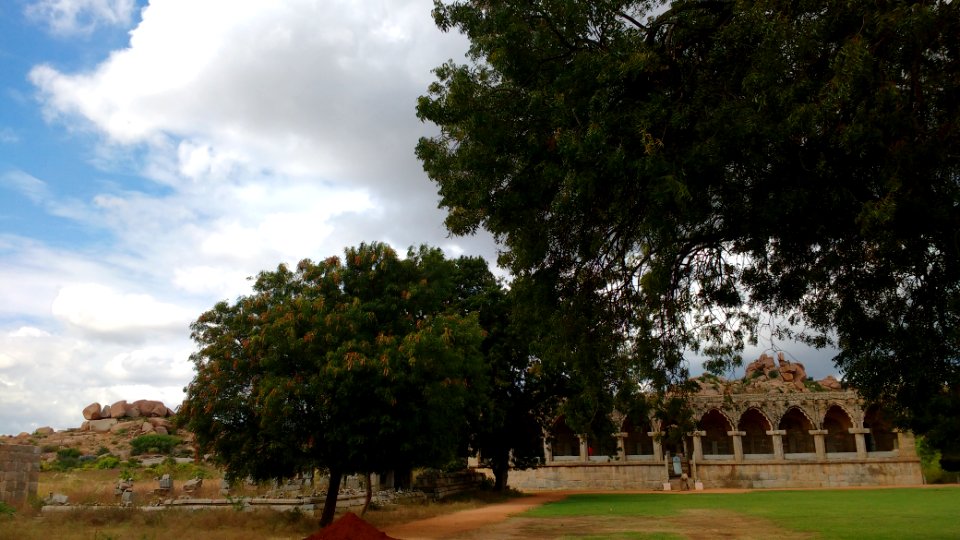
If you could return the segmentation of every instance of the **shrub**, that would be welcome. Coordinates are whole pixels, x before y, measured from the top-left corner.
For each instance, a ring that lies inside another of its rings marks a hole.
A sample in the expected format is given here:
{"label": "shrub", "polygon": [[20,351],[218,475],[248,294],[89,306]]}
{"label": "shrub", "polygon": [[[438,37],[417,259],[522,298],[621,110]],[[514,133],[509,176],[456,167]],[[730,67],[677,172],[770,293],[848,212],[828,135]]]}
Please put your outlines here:
{"label": "shrub", "polygon": [[168,435],[152,434],[139,436],[133,439],[130,443],[132,448],[131,453],[135,455],[146,453],[170,454],[181,442],[180,438]]}
{"label": "shrub", "polygon": [[44,453],[50,453],[55,452],[59,449],[59,445],[43,445],[41,448],[41,452]]}
{"label": "shrub", "polygon": [[2,501],[0,501],[0,517],[11,516],[15,513],[15,509],[13,507]]}
{"label": "shrub", "polygon": [[100,446],[97,450],[95,454],[98,456],[100,456],[111,453],[110,452],[110,451],[107,447],[103,446]]}
{"label": "shrub", "polygon": [[45,467],[42,465],[42,470],[51,470],[66,471],[80,466],[82,454],[78,448],[63,448],[58,450],[57,451],[57,456],[55,461]]}
{"label": "shrub", "polygon": [[119,466],[120,462],[120,458],[110,455],[106,455],[100,457],[95,463],[95,468],[100,470],[107,469],[113,469]]}

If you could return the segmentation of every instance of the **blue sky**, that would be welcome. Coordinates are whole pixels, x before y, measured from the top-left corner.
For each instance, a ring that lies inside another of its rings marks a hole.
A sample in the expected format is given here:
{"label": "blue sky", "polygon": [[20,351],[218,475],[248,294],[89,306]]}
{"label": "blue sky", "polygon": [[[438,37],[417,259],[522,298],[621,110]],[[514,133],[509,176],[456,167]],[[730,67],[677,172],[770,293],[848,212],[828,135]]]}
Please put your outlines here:
{"label": "blue sky", "polygon": [[[232,299],[249,291],[248,277],[283,262],[330,256],[362,241],[385,240],[399,250],[422,242],[442,247],[449,255],[478,254],[492,260],[496,250],[490,237],[450,238],[444,230],[434,185],[428,181],[412,152],[417,138],[434,130],[415,119],[415,101],[433,79],[430,69],[449,59],[463,60],[464,38],[439,32],[430,18],[431,0],[153,0],[14,0],[0,4],[0,434],[14,434],[47,425],[60,429],[79,426],[84,405],[122,400],[160,399],[175,408],[191,375],[189,323],[220,299]],[[833,372],[824,361],[811,373],[819,377]]]}

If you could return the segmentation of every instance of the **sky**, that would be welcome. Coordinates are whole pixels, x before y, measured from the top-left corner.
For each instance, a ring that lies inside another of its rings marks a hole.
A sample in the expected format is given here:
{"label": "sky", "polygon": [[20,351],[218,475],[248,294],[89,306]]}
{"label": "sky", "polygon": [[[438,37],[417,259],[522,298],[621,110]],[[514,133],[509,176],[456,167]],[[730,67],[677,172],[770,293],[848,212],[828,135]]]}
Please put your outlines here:
{"label": "sky", "polygon": [[[441,247],[449,256],[478,255],[494,261],[497,248],[488,234],[451,238],[443,227],[436,189],[413,154],[417,138],[437,131],[415,118],[415,102],[434,78],[430,70],[449,59],[463,62],[467,44],[462,35],[441,33],[432,23],[431,0],[10,0],[0,3],[0,434],[31,432],[42,425],[62,429],[80,426],[86,404],[156,398],[175,408],[193,375],[189,324],[219,300],[233,300],[250,291],[251,275],[305,258],[322,259],[365,241],[386,241],[400,252],[423,243]],[[833,371],[822,361],[810,372],[819,378]]]}

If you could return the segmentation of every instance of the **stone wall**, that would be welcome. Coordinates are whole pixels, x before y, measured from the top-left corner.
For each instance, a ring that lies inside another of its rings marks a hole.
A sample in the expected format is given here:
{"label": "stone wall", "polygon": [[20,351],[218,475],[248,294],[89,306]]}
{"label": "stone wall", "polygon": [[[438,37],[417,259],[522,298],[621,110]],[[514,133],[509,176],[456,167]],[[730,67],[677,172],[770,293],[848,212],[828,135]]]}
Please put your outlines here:
{"label": "stone wall", "polygon": [[697,476],[706,488],[819,488],[873,486],[899,486],[918,485],[923,483],[919,461],[914,459],[895,459],[845,460],[819,460],[811,462],[792,461],[761,461],[746,463],[727,463],[713,462],[697,464]]}
{"label": "stone wall", "polygon": [[[919,459],[892,457],[888,458],[805,460],[752,460],[744,462],[720,461],[707,461],[694,464],[691,476],[702,482],[705,489],[734,488],[754,489],[773,488],[813,488],[867,486],[898,486],[919,485],[923,483]],[[522,491],[541,490],[572,490],[585,489],[608,490],[661,490],[669,478],[665,463],[648,462],[620,463],[577,463],[556,463],[529,470],[510,470],[508,480],[509,486]],[[486,474],[492,478],[490,469],[478,469]]]}
{"label": "stone wall", "polygon": [[26,503],[31,496],[36,496],[38,484],[40,467],[40,448],[35,446],[21,445],[0,445],[0,500],[8,504],[19,505]]}
{"label": "stone wall", "polygon": [[[660,490],[667,479],[667,471],[663,463],[650,462],[625,464],[613,463],[585,463],[555,464],[534,469],[518,470],[509,470],[508,486],[523,491],[548,490]],[[479,469],[492,478],[492,472],[488,469]]]}

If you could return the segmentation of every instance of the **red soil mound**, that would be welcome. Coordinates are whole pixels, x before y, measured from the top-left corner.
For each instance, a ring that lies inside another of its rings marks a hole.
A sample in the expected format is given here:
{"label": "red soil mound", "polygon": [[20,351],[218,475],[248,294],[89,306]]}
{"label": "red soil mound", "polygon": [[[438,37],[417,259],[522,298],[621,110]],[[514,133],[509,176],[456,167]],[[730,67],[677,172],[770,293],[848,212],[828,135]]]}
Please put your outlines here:
{"label": "red soil mound", "polygon": [[303,540],[399,540],[387,535],[351,512],[348,512],[336,520],[330,525],[318,532],[311,535]]}

